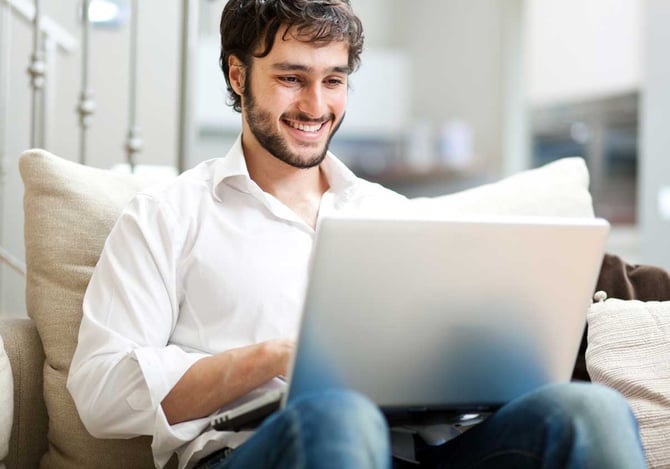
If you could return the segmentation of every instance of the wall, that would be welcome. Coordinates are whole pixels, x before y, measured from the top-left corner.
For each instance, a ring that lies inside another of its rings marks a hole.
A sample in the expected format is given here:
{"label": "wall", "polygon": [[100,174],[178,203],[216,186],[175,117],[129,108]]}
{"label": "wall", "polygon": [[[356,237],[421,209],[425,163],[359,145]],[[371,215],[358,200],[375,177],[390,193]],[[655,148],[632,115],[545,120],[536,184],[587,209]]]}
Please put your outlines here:
{"label": "wall", "polygon": [[[670,30],[667,26],[670,19],[670,3],[666,0],[644,0],[645,11],[644,18],[646,25],[643,36],[643,66],[645,81],[642,91],[641,116],[641,153],[639,173],[639,214],[641,253],[641,262],[654,265],[658,265],[670,270],[670,249],[667,244],[670,239],[670,205],[662,212],[659,197],[670,190],[670,134],[668,127],[670,108],[670,61],[668,61],[668,44],[670,44]],[[664,200],[664,204],[670,204],[670,200]]]}
{"label": "wall", "polygon": [[[528,95],[530,104],[535,107],[604,97],[636,91],[640,91],[637,197],[637,224],[633,228],[635,233],[639,232],[639,239],[633,239],[635,256],[634,262],[658,265],[670,270],[670,249],[666,246],[670,235],[670,200],[660,200],[662,195],[670,192],[670,159],[667,154],[670,147],[670,134],[667,130],[670,108],[670,63],[667,59],[670,33],[666,25],[670,19],[670,2],[663,0],[561,0],[526,0],[525,10],[528,45],[527,52]],[[621,196],[622,189],[618,188],[617,197]]]}
{"label": "wall", "polygon": [[408,1],[402,0],[389,0],[387,8],[391,11],[393,24],[397,25],[390,40],[390,45],[406,50],[412,61],[411,68],[414,72],[412,83],[412,114],[415,119],[428,119],[436,128],[449,119],[463,119],[474,128],[474,153],[475,163],[484,169],[496,173],[501,167],[501,149],[503,109],[502,83],[503,71],[503,36],[504,2],[493,0]]}
{"label": "wall", "polygon": [[[29,110],[30,96],[26,71],[29,60],[31,37],[29,29],[21,25],[10,23],[10,34],[11,46],[9,59],[15,68],[10,75],[11,80],[7,95],[8,101],[8,125],[6,137],[7,154],[3,155],[7,173],[4,190],[0,195],[0,201],[3,205],[4,217],[0,222],[3,246],[19,259],[24,259],[23,238],[23,222],[22,203],[23,189],[18,173],[17,160],[18,154],[26,148],[30,139],[29,129],[30,115]],[[2,279],[0,286],[0,312],[5,311],[19,313],[24,311],[24,279],[8,268],[0,264]],[[0,70],[3,75],[7,70]]]}
{"label": "wall", "polygon": [[527,41],[528,98],[532,105],[597,97],[638,89],[642,80],[641,51],[640,47],[642,6],[640,0],[526,0],[524,13]]}
{"label": "wall", "polygon": [[[142,27],[139,39],[139,120],[145,144],[143,152],[138,156],[138,162],[146,164],[174,164],[176,157],[176,131],[179,35],[181,25],[179,19],[181,2],[167,2],[159,0],[142,0],[139,4]],[[127,79],[129,38],[127,25],[119,30],[93,29],[91,36],[91,83],[97,108],[90,128],[87,164],[108,168],[125,160],[125,144],[128,121],[127,112],[128,90]],[[30,25],[12,15],[11,27],[12,37],[9,101],[10,118],[7,147],[7,182],[2,202],[6,213],[2,222],[3,244],[16,257],[24,260],[22,201],[23,189],[18,172],[18,155],[30,146],[30,96],[29,79],[26,73],[32,49],[32,34]],[[77,109],[80,90],[80,46],[74,53],[67,55],[56,51],[54,62],[48,65],[48,112],[52,119],[46,137],[46,148],[67,159],[78,160],[79,134]],[[3,282],[0,286],[0,311],[21,312],[25,310],[24,292],[24,279],[1,265]],[[78,39],[81,33],[78,17],[79,0],[60,0],[56,2],[42,2],[45,15],[51,17]]]}
{"label": "wall", "polygon": [[[180,24],[180,2],[155,0],[142,0],[139,4],[140,28],[138,58],[139,89],[138,94],[138,117],[144,141],[143,151],[138,157],[138,163],[169,164],[176,160],[176,126],[178,63]],[[128,114],[129,24],[117,29],[91,28],[91,49],[90,81],[97,107],[89,133],[89,156],[86,162],[93,166],[108,167],[125,160],[124,148],[128,124]],[[58,118],[54,120],[50,149],[59,155],[74,159],[78,159],[78,116],[75,111],[78,102],[79,90],[77,84],[81,83],[79,67],[80,56],[79,52],[68,57],[59,67],[59,75],[54,79],[59,84],[53,108]],[[75,34],[81,34],[76,8],[81,2],[74,0],[61,0],[57,2],[45,2],[45,12]]]}

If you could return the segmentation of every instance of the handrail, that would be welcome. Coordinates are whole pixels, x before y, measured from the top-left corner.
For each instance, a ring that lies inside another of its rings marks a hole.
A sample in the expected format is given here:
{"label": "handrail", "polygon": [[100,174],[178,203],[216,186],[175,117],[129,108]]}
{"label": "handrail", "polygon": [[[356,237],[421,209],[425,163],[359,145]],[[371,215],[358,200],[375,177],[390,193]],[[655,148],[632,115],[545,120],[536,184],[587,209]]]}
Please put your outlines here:
{"label": "handrail", "polygon": [[[62,27],[54,21],[47,17],[43,17],[40,22],[40,28],[59,48],[65,52],[70,53],[76,50],[78,42],[76,38],[69,33]],[[34,22],[35,12],[35,6],[25,0],[0,0],[4,2],[17,13],[21,17],[25,20],[30,23]]]}
{"label": "handrail", "polygon": [[0,263],[5,263],[13,270],[22,276],[26,276],[26,264],[13,256],[5,249],[0,245]]}

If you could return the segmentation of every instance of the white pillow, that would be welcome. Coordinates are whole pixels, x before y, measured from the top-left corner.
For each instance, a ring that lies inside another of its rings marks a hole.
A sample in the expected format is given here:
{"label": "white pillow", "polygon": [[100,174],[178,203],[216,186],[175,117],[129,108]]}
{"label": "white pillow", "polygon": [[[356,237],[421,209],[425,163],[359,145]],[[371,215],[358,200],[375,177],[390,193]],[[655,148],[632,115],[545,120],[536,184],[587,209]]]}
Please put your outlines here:
{"label": "white pillow", "polygon": [[670,302],[609,299],[603,302],[594,303],[587,314],[588,328],[588,347],[586,353],[586,366],[592,381],[604,384],[617,390],[625,396],[638,420],[649,468],[670,468],[670,391]]}
{"label": "white pillow", "polygon": [[9,360],[4,348],[4,343],[0,335],[0,461],[2,461],[8,454],[13,417],[13,379],[12,372]]}
{"label": "white pillow", "polygon": [[432,198],[419,198],[413,200],[414,208],[427,211],[437,210],[441,213],[458,216],[464,215],[521,216],[594,217],[592,199],[588,189],[589,183],[589,173],[584,160],[580,157],[561,158],[538,168],[523,171],[494,183],[484,185],[460,192]]}

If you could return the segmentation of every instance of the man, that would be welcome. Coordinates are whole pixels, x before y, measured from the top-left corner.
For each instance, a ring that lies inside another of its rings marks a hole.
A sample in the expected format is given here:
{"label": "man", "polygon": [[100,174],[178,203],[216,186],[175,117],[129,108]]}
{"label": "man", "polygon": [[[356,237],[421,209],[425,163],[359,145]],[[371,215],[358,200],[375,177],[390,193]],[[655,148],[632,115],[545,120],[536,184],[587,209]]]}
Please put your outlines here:
{"label": "man", "polygon": [[[208,428],[206,416],[251,392],[258,393],[273,387],[274,379],[285,374],[293,348],[307,277],[307,266],[318,218],[339,210],[386,208],[405,203],[404,197],[355,177],[327,149],[345,114],[349,74],[357,67],[363,42],[362,26],[346,0],[229,0],[221,18],[221,63],[234,107],[242,113],[242,134],[225,158],[204,162],[169,184],[147,190],[134,198],[112,230],[86,293],[78,345],[67,383],[86,428],[96,437],[121,438],[152,434],[155,463],[160,467],[177,451],[182,466],[246,468],[253,467],[390,467],[389,429],[376,406],[355,392],[334,391],[299,400],[265,420],[255,432],[218,432]],[[564,385],[540,390],[506,406],[479,426],[437,448],[423,448],[426,464],[471,467],[645,467],[635,421],[623,399],[617,393],[595,386]]]}

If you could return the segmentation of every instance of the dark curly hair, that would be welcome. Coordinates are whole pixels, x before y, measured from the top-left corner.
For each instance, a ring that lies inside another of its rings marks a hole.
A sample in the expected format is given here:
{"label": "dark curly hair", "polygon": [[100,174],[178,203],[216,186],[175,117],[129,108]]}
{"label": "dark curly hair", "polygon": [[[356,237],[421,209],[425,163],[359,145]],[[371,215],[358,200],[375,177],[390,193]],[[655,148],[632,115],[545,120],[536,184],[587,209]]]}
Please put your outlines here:
{"label": "dark curly hair", "polygon": [[[249,66],[252,55],[259,58],[269,55],[272,49],[277,31],[284,26],[295,29],[300,39],[309,42],[347,41],[349,45],[348,65],[351,72],[358,68],[364,40],[362,24],[351,8],[350,0],[229,0],[223,10],[220,25],[221,46],[220,63],[226,82],[230,100],[234,110],[241,113],[241,97],[232,89],[229,79],[228,58],[232,55],[237,57],[245,66]],[[260,51],[254,54],[261,45]]]}

